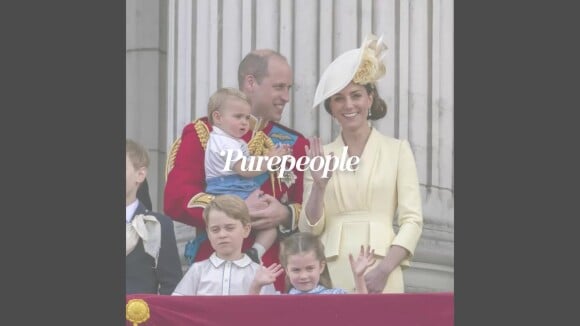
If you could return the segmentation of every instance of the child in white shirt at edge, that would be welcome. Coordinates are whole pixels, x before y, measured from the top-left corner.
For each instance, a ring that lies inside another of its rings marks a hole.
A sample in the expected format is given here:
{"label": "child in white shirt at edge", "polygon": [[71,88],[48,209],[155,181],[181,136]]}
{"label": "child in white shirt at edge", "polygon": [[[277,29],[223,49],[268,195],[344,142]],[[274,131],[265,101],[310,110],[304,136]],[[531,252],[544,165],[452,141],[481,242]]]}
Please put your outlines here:
{"label": "child in white shirt at edge", "polygon": [[[280,262],[286,273],[286,288],[289,294],[347,294],[348,292],[340,288],[333,288],[331,280],[326,268],[326,261],[324,253],[324,247],[318,236],[308,232],[297,232],[288,237],[281,243],[280,252]],[[370,250],[370,245],[365,248],[361,244],[361,249],[356,261],[350,253],[349,258],[352,272],[355,280],[355,293],[362,294],[368,293],[364,277],[366,270],[375,263],[374,250]],[[261,293],[262,286],[271,286],[277,276],[273,270],[264,268],[257,273],[250,289],[250,294],[256,294]]]}
{"label": "child in white shirt at edge", "polygon": [[[249,162],[250,157],[248,145],[242,138],[250,129],[251,107],[248,97],[238,89],[232,88],[221,88],[212,95],[208,102],[208,119],[212,127],[207,144],[204,163],[205,168],[206,188],[205,192],[212,195],[229,194],[236,194],[244,200],[254,191],[259,191],[259,184],[255,182],[253,178],[267,172],[267,161],[262,159],[262,164],[255,167],[257,171],[244,171],[241,167],[243,159],[234,151],[230,166],[225,167],[228,150],[241,150],[242,156]],[[255,231],[255,243],[246,253],[257,263],[261,262],[261,258],[277,239],[277,232],[276,228]],[[286,145],[273,148],[264,155],[268,157],[281,157],[289,153],[290,147]],[[257,162],[257,156],[253,159]]]}
{"label": "child in white shirt at edge", "polygon": [[[272,277],[275,279],[281,274],[283,270],[280,264],[273,264],[267,268],[252,261],[246,254],[242,253],[242,247],[243,239],[249,235],[251,229],[249,211],[244,201],[235,195],[220,195],[208,204],[203,213],[208,238],[212,247],[215,251],[208,259],[194,263],[188,270],[176,287],[172,295],[242,295],[249,294],[251,286],[258,271],[263,270],[262,274],[266,276],[261,278],[268,280]],[[269,284],[265,284],[254,294],[278,294],[273,285],[273,280]]]}

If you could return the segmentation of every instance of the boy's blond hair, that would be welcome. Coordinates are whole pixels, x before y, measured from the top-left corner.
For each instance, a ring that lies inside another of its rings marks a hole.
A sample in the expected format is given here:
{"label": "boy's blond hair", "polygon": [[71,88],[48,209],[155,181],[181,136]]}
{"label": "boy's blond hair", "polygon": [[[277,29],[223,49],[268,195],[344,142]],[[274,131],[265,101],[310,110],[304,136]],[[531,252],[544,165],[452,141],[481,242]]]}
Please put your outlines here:
{"label": "boy's blond hair", "polygon": [[216,210],[220,211],[224,213],[229,217],[233,219],[241,221],[242,225],[247,225],[251,222],[248,208],[243,200],[239,197],[235,195],[226,195],[217,196],[206,206],[203,212],[203,218],[207,226],[209,223],[209,214],[212,210]]}
{"label": "boy's blond hair", "polygon": [[226,100],[230,99],[242,101],[246,103],[251,106],[250,102],[246,94],[239,90],[234,88],[221,88],[214,93],[210,98],[208,102],[208,117],[209,121],[212,125],[214,124],[213,117],[213,112],[223,109],[223,105]]}
{"label": "boy's blond hair", "polygon": [[148,169],[149,163],[149,158],[147,150],[143,146],[136,142],[130,139],[126,139],[126,153],[129,157],[129,158],[133,165],[136,170],[144,167]]}

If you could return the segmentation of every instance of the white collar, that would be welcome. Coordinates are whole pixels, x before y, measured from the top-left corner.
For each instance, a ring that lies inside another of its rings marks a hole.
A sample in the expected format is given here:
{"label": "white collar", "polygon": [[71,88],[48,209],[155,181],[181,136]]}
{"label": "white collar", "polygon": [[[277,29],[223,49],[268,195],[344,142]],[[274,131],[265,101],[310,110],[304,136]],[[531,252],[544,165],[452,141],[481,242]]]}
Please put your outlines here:
{"label": "white collar", "polygon": [[[245,254],[243,254],[242,258],[237,260],[229,261],[231,262],[239,267],[245,267],[252,263],[252,260]],[[214,252],[209,258],[210,261],[215,268],[217,268],[227,260],[218,257],[216,253]]]}
{"label": "white collar", "polygon": [[232,138],[235,138],[233,137],[228,134],[223,130],[220,128],[216,126],[212,126],[212,131],[213,131],[217,134],[225,136]]}
{"label": "white collar", "polygon": [[139,201],[136,199],[134,202],[126,206],[126,223],[130,223],[135,213],[139,204]]}

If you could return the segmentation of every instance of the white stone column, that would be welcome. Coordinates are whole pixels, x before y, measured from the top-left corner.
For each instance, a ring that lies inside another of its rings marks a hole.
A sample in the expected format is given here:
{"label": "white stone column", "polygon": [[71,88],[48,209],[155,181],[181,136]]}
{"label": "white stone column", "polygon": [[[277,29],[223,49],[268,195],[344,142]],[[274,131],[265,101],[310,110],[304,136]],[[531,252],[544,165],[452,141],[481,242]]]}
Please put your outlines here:
{"label": "white stone column", "polygon": [[[180,137],[184,126],[192,121],[192,102],[194,86],[192,82],[194,75],[193,56],[195,44],[193,35],[194,31],[194,8],[191,0],[168,0],[167,21],[168,28],[167,63],[167,79],[165,87],[167,91],[167,109],[166,138],[165,146],[168,152],[173,142]],[[195,228],[176,221],[174,221],[174,226],[179,254],[184,272],[189,267],[185,261],[184,256],[185,244],[195,236]],[[165,174],[163,180],[163,188],[165,185]],[[161,162],[165,171],[165,162]]]}
{"label": "white stone column", "polygon": [[148,183],[154,210],[160,211],[164,182],[163,170],[166,152],[165,136],[166,102],[166,86],[164,82],[166,78],[166,45],[167,29],[166,19],[167,1],[161,0],[126,0],[126,133],[126,137],[131,138],[140,143],[148,150],[151,162],[148,174]]}

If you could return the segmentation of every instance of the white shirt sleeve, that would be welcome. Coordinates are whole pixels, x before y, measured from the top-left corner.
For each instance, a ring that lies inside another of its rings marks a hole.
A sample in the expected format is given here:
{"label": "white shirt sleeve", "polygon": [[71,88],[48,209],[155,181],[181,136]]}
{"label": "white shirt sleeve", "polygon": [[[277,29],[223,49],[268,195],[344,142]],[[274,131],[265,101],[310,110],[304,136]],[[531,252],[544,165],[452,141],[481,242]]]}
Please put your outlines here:
{"label": "white shirt sleeve", "polygon": [[198,287],[200,279],[200,275],[201,273],[200,268],[201,264],[195,262],[188,270],[176,287],[172,295],[182,295],[180,296],[189,295],[196,295],[198,291]]}
{"label": "white shirt sleeve", "polygon": [[[246,157],[250,154],[246,143],[242,140],[240,140],[212,132],[210,135],[205,153],[205,165],[206,179],[215,177],[236,174],[232,169],[234,164],[241,159],[238,154],[233,154],[232,159],[228,168],[233,171],[224,171],[226,163],[227,153],[228,150],[242,150],[242,157]],[[225,155],[221,155],[223,151]]]}

